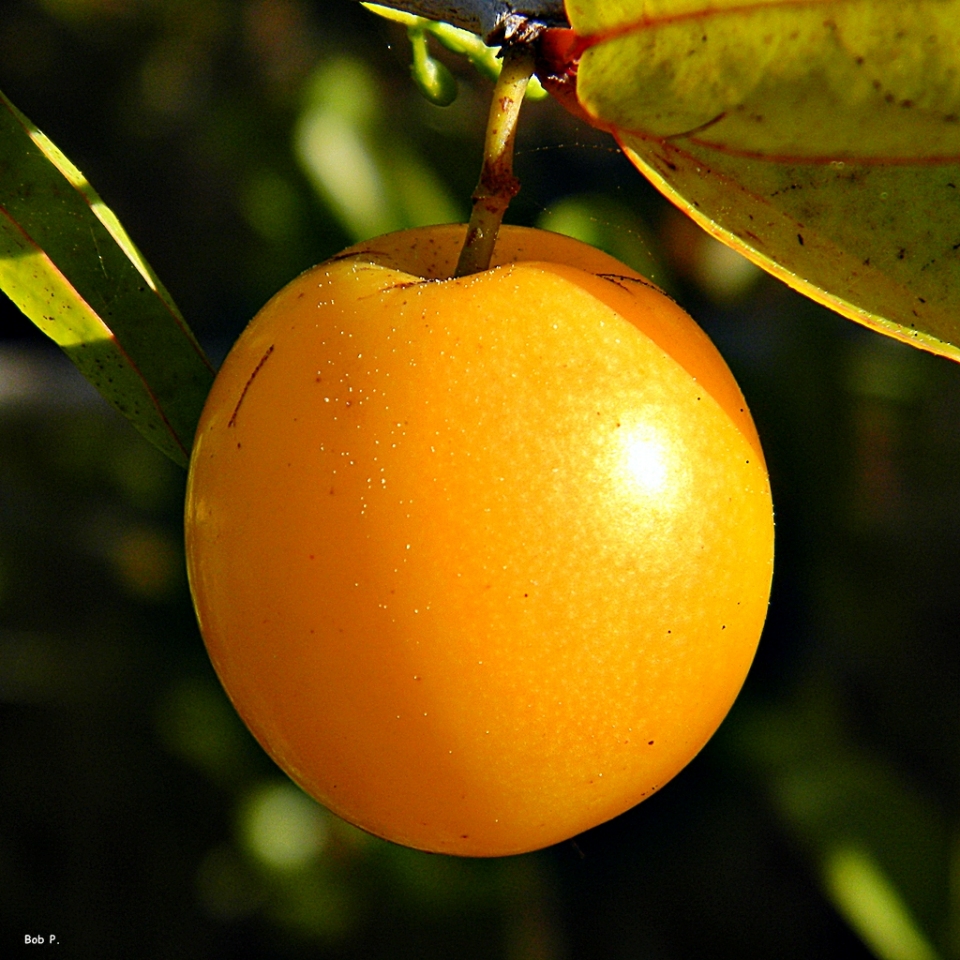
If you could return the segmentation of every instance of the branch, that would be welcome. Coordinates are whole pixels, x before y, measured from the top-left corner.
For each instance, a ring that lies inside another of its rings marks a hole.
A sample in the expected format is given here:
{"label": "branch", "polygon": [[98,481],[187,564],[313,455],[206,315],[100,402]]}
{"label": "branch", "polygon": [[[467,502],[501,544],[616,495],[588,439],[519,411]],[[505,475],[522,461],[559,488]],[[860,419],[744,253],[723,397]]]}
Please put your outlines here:
{"label": "branch", "polygon": [[549,26],[568,26],[563,0],[373,0],[382,5],[428,19],[446,22],[479,35],[494,44],[511,32],[511,21],[535,20]]}

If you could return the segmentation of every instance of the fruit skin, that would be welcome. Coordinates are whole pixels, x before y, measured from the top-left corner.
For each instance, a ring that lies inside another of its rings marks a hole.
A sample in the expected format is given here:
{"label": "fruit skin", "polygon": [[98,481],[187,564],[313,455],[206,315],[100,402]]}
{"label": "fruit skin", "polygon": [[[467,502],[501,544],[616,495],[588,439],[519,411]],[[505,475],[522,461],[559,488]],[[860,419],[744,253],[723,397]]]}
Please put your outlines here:
{"label": "fruit skin", "polygon": [[490,272],[448,280],[465,228],[454,225],[408,231],[368,241],[303,274],[271,300],[245,330],[219,373],[198,428],[188,483],[186,518],[188,571],[202,633],[224,688],[262,745],[294,780],[331,810],[370,832],[419,849],[471,856],[518,854],[560,841],[622,813],[662,786],[698,752],[728,712],[750,666],[766,613],[772,568],[773,524],[768,476],[754,427],[739,389],[709,340],[680,308],[623,264],[568,237],[504,226]]}

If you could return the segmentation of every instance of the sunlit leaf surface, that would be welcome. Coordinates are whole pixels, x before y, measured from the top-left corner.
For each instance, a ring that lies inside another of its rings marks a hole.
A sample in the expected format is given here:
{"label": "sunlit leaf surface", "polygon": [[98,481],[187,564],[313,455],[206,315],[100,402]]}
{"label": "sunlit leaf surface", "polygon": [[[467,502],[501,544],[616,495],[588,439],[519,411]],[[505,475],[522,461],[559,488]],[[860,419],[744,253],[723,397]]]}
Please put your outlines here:
{"label": "sunlit leaf surface", "polygon": [[176,462],[186,465],[198,417],[214,373],[173,302],[118,222],[83,176],[43,134],[0,94],[0,287],[40,329],[58,343],[86,377],[147,438]]}
{"label": "sunlit leaf surface", "polygon": [[707,229],[795,287],[853,319],[930,350],[960,359],[960,29],[960,0],[756,0],[748,5],[727,0],[568,0],[568,13],[583,47],[577,74],[577,99],[592,119],[613,132],[635,164]]}

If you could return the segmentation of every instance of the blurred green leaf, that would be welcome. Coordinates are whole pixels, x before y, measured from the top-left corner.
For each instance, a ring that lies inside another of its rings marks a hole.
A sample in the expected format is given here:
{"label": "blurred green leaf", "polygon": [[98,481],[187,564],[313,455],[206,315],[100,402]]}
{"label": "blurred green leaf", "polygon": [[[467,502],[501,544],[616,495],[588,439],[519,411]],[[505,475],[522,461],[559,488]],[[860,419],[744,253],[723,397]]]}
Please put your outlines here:
{"label": "blurred green leaf", "polygon": [[174,461],[186,466],[196,424],[214,374],[213,370],[173,302],[109,208],[105,206],[80,171],[0,93],[0,287],[41,330],[60,345],[86,378],[149,440]]}
{"label": "blurred green leaf", "polygon": [[847,730],[829,692],[813,681],[798,702],[756,711],[737,727],[735,747],[741,758],[763,778],[780,819],[816,865],[826,896],[881,960],[934,960],[938,956],[925,931],[942,931],[947,925],[949,914],[950,845],[947,818],[936,802],[919,790],[900,769],[862,747]]}
{"label": "blurred green leaf", "polygon": [[377,77],[363,61],[342,56],[322,63],[307,85],[304,105],[294,133],[296,156],[315,189],[352,239],[359,240],[410,227],[462,221],[462,213],[439,176],[408,141],[390,123]]}
{"label": "blurred green leaf", "polygon": [[538,228],[570,236],[603,250],[639,272],[669,293],[671,281],[660,258],[655,253],[656,245],[652,235],[642,220],[627,207],[602,194],[571,194],[550,205],[537,220]]}
{"label": "blurred green leaf", "polygon": [[831,898],[848,919],[851,924],[881,960],[937,960],[937,953],[918,928],[896,889],[870,854],[854,847],[832,850],[825,865],[825,881]]}
{"label": "blurred green leaf", "polygon": [[577,73],[577,99],[596,124],[612,131],[637,167],[707,230],[799,290],[856,321],[930,351],[960,359],[960,32],[960,0],[813,0],[787,4],[769,0],[745,6],[730,0],[619,0],[613,3],[571,0],[567,5],[571,22],[584,46]]}

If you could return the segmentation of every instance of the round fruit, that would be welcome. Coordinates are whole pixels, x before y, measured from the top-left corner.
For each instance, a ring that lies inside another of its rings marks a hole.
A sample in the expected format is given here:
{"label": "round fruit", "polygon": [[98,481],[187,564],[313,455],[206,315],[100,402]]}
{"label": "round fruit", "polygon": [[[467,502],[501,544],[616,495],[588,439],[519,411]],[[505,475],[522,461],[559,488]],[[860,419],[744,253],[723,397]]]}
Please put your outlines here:
{"label": "round fruit", "polygon": [[681,309],[631,269],[577,241],[540,231],[504,226],[490,271],[450,280],[466,228],[453,225],[400,232],[360,244],[298,277],[267,304],[241,336],[217,377],[198,430],[189,477],[186,524],[189,575],[203,635],[226,692],[263,746],[295,781],[332,811],[374,834],[421,849],[473,856],[512,854],[544,847],[614,817],[657,790],[697,753],[727,713],[749,668],[765,617],[772,569],[773,525],[768,477],[754,425],[733,377],[705,335]]}

